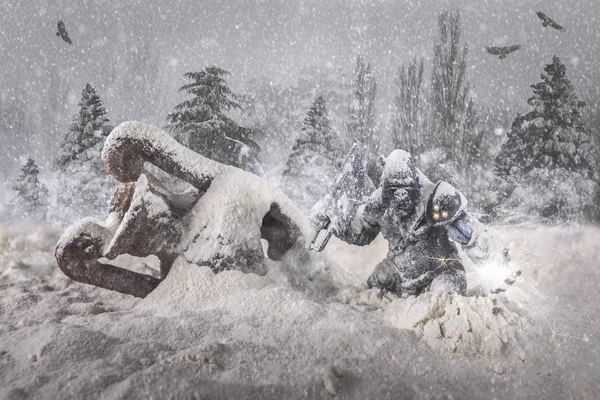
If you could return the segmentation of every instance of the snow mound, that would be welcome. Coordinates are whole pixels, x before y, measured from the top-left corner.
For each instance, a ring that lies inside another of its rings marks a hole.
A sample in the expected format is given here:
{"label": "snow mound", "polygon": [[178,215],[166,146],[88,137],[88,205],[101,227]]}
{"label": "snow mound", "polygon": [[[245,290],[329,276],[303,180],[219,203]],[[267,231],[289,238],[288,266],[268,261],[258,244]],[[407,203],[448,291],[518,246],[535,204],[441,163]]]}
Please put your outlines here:
{"label": "snow mound", "polygon": [[242,272],[233,270],[225,271],[215,274],[209,267],[202,267],[187,263],[179,257],[175,262],[169,274],[161,284],[135,307],[140,311],[151,311],[157,315],[173,316],[179,314],[193,313],[200,308],[205,309],[214,308],[216,304],[226,301],[231,297],[235,299],[243,293],[249,291],[259,291],[268,285],[268,281],[255,274],[246,274]]}
{"label": "snow mound", "polygon": [[[382,291],[364,288],[364,280],[388,248],[382,239],[367,249],[333,241],[327,251],[338,264],[330,267],[338,289],[336,294],[321,293],[310,288],[327,282],[327,274],[305,269],[309,259],[294,257],[270,263],[265,277],[228,270],[214,275],[210,268],[189,264],[181,257],[165,280],[144,300],[68,280],[51,260],[60,231],[0,229],[0,398],[116,398],[333,398],[488,398],[491,390],[497,398],[596,398],[598,346],[594,335],[578,341],[575,336],[599,331],[597,307],[589,307],[598,302],[598,229],[592,228],[573,232],[562,229],[506,229],[506,235],[543,255],[523,276],[540,276],[541,289],[554,295],[543,299],[533,316],[546,335],[541,335],[522,310],[502,296],[464,298],[451,295],[426,294],[417,298],[397,299]],[[157,266],[158,260],[123,256],[111,261],[127,268]],[[549,332],[545,322],[556,322],[565,329]],[[564,261],[548,262],[562,255]]]}
{"label": "snow mound", "polygon": [[385,308],[389,304],[397,298],[389,292],[378,289],[370,289],[364,290],[359,287],[353,286],[346,286],[339,291],[337,298],[343,303],[347,304],[352,308],[361,311],[372,311]]}
{"label": "snow mound", "polygon": [[384,319],[391,325],[400,329],[411,329],[433,348],[470,355],[480,355],[496,357],[505,352],[515,354],[520,358],[524,357],[523,347],[530,340],[529,335],[541,335],[541,331],[532,324],[532,320],[523,309],[503,296],[471,297],[464,297],[456,294],[428,292],[416,297],[395,300],[386,307]]}
{"label": "snow mound", "polygon": [[[252,325],[264,325],[272,334],[274,329],[282,329],[281,335],[287,336],[297,329],[305,330],[317,322],[324,323],[329,319],[331,323],[339,321],[343,316],[363,314],[368,322],[382,327],[389,326],[398,330],[409,330],[436,351],[454,352],[470,356],[497,357],[507,355],[524,359],[531,334],[541,336],[541,330],[533,325],[532,320],[525,310],[501,295],[467,297],[446,293],[428,293],[406,299],[399,299],[386,292],[375,289],[366,290],[355,286],[347,286],[340,289],[336,296],[325,299],[318,299],[292,286],[286,279],[293,278],[289,271],[278,269],[275,262],[270,268],[272,272],[266,277],[234,271],[225,271],[215,275],[209,268],[188,264],[179,258],[163,283],[135,307],[137,312],[150,312],[157,316],[172,317],[176,315],[188,315],[209,310],[217,312],[222,318],[221,323],[243,320]],[[273,319],[278,315],[286,315],[285,319],[280,320],[274,328]]]}
{"label": "snow mound", "polygon": [[50,275],[54,274],[55,259],[52,251],[60,234],[60,230],[56,229],[32,228],[27,227],[6,229],[0,227],[0,284],[6,284],[35,277]]}
{"label": "snow mound", "polygon": [[[311,301],[316,299],[315,292],[297,282],[304,278],[291,268],[276,262],[270,262],[268,275],[264,276],[233,270],[227,270],[215,274],[210,268],[189,263],[179,257],[175,262],[169,274],[159,286],[137,305],[136,311],[151,311],[154,315],[163,316],[183,315],[197,312],[200,309],[205,310],[216,309],[227,310],[239,317],[247,316],[249,309],[254,309],[257,318],[267,318],[273,315],[287,314],[290,318],[294,308],[298,313],[298,317],[303,313],[310,314],[318,303]],[[318,285],[322,279],[317,278],[312,281]],[[295,304],[290,307],[290,302]]]}

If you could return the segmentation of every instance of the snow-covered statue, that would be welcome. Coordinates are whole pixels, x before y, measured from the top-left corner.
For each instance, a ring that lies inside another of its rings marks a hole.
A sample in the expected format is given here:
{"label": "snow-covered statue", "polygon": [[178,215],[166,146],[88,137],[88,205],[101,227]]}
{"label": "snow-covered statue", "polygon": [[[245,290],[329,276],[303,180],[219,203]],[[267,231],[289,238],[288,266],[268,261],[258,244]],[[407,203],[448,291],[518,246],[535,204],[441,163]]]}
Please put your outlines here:
{"label": "snow-covered statue", "polygon": [[[248,172],[210,160],[181,145],[158,128],[138,122],[125,122],[116,127],[107,138],[102,153],[102,160],[107,171],[116,179],[123,183],[114,196],[107,219],[103,221],[91,218],[83,219],[68,228],[58,242],[56,256],[60,268],[68,276],[78,281],[144,298],[166,277],[173,264],[178,261],[210,267],[215,272],[232,269],[260,274],[267,273],[262,238],[268,243],[267,257],[279,261],[292,252],[306,264],[313,255],[306,248],[304,240],[311,232],[308,222],[297,207],[288,198],[262,178]],[[140,257],[155,255],[160,261],[160,278],[111,265],[109,261],[122,254]],[[180,193],[171,191],[147,169],[148,163],[190,184],[188,189]],[[305,279],[312,280],[319,271],[306,269],[298,272]]]}
{"label": "snow-covered statue", "polygon": [[[362,246],[371,243],[380,232],[390,245],[387,257],[377,265],[367,282],[370,288],[383,288],[403,297],[419,294],[428,290],[453,292],[464,295],[467,287],[465,270],[461,262],[456,244],[460,244],[467,255],[477,264],[489,258],[492,252],[499,252],[507,259],[508,251],[492,243],[483,225],[466,211],[467,199],[449,183],[441,181],[435,185],[417,169],[411,155],[403,150],[395,150],[386,159],[380,158],[383,169],[381,184],[369,197],[361,200],[360,191],[364,175],[360,153],[355,145],[350,153],[342,171],[334,183],[331,193],[313,207],[310,223],[318,236],[319,231],[326,230],[321,245],[313,246],[320,251],[332,234],[349,243]],[[315,235],[313,242],[319,237]]]}

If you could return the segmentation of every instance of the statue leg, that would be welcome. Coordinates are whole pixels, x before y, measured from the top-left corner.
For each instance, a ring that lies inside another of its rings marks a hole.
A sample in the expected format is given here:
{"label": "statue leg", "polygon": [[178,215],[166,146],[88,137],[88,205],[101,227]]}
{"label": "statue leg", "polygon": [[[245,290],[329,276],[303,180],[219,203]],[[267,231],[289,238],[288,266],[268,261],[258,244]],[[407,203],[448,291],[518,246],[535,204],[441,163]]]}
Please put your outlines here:
{"label": "statue leg", "polygon": [[68,235],[61,239],[56,249],[56,257],[59,267],[68,277],[79,282],[93,285],[138,297],[146,297],[161,281],[149,275],[138,273],[122,268],[102,263],[98,261],[102,254],[105,243],[102,233],[105,228],[86,219],[83,223],[67,231]]}
{"label": "statue leg", "polygon": [[400,279],[392,261],[387,257],[377,265],[367,281],[368,288],[379,288],[388,290],[398,295],[401,295],[400,283]]}
{"label": "statue leg", "polygon": [[466,274],[464,268],[461,263],[454,261],[446,267],[441,269],[441,272],[434,277],[429,287],[429,291],[456,293],[462,295],[466,294],[467,285]]}
{"label": "statue leg", "polygon": [[[67,229],[59,240],[55,254],[59,268],[69,277],[74,280],[138,297],[145,297],[165,278],[176,256],[175,245],[179,243],[181,235],[177,219],[170,206],[164,198],[154,192],[148,184],[146,177],[142,175],[137,182],[122,185],[117,191],[111,203],[111,210],[106,221],[86,219]],[[115,259],[120,253],[140,257],[155,255],[160,259],[161,279],[104,263],[100,262],[99,258]]]}

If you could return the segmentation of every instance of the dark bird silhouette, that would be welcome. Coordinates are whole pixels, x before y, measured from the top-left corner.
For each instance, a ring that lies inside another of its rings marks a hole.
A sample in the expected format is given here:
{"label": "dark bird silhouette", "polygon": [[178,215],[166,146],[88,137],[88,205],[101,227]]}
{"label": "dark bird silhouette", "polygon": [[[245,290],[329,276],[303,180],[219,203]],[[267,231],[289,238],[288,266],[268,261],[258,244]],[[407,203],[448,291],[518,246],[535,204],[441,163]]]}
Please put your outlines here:
{"label": "dark bird silhouette", "polygon": [[546,14],[538,10],[537,15],[542,21],[542,25],[545,27],[549,26],[560,31],[565,31],[565,28],[557,23],[546,15]]}
{"label": "dark bird silhouette", "polygon": [[520,49],[520,45],[512,45],[514,46],[496,47],[491,47],[485,46],[485,50],[490,54],[494,55],[498,55],[500,59],[502,59],[506,58],[507,54],[511,53]]}
{"label": "dark bird silhouette", "polygon": [[63,21],[58,21],[58,22],[57,26],[58,30],[56,33],[56,35],[61,37],[64,41],[70,45],[72,44],[72,42],[66,30],[65,25]]}

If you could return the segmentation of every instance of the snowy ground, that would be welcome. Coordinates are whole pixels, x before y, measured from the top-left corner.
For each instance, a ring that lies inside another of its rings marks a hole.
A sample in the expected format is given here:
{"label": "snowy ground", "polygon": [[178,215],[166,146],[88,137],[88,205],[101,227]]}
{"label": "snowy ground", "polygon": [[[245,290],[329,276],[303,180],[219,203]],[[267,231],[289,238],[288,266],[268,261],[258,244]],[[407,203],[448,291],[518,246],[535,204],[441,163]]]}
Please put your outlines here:
{"label": "snowy ground", "polygon": [[[508,398],[596,399],[600,390],[600,231],[596,228],[510,228],[500,231],[523,263],[523,280],[505,296],[469,297],[427,295],[402,301],[356,286],[344,286],[332,297],[299,290],[284,267],[274,262],[267,277],[230,271],[215,275],[205,268],[177,264],[165,282],[143,300],[72,282],[58,270],[52,252],[61,231],[50,229],[0,228],[0,397],[10,399],[259,398],[452,398],[457,399]],[[348,284],[361,285],[387,248],[380,239],[369,248],[358,248],[332,241],[327,253],[339,263],[333,272]],[[119,262],[138,269],[147,268],[142,262],[123,259]]]}

